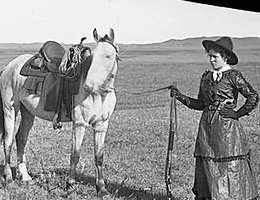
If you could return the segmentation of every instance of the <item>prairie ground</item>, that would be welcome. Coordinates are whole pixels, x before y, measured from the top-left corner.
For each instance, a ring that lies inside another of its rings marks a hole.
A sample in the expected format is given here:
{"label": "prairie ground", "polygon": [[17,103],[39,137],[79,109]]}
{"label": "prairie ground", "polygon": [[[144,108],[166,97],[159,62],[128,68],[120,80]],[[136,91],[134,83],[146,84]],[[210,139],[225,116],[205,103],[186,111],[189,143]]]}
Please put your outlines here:
{"label": "prairie ground", "polygon": [[[166,200],[164,173],[168,139],[170,103],[169,91],[165,90],[153,93],[137,95],[131,93],[151,90],[171,85],[173,81],[177,82],[179,89],[185,94],[193,97],[197,95],[200,78],[205,69],[209,69],[208,60],[202,49],[198,50],[183,49],[179,51],[173,51],[160,49],[140,50],[134,48],[125,50],[122,46],[121,53],[121,60],[116,78],[116,85],[118,101],[115,111],[111,119],[109,128],[106,138],[106,145],[104,161],[104,170],[108,189],[111,193],[110,199],[119,200]],[[72,190],[67,191],[67,177],[69,166],[71,131],[71,123],[63,124],[63,128],[58,131],[53,131],[51,122],[49,122],[36,118],[34,126],[31,131],[26,150],[29,172],[35,181],[33,185],[25,185],[20,181],[18,176],[10,187],[5,188],[1,177],[0,192],[0,199],[11,199],[15,200],[26,199],[54,199],[88,199],[93,200],[97,199],[95,188],[95,172],[93,156],[93,138],[91,128],[86,133],[81,152],[81,157],[78,169],[78,179]],[[173,194],[176,200],[193,199],[192,189],[194,174],[194,164],[193,151],[200,116],[200,112],[189,110],[178,102],[177,107],[178,117],[178,128],[175,149],[176,158],[173,165],[172,173],[174,188]],[[260,106],[249,116],[240,119],[246,129],[252,148],[252,161],[259,187],[260,185]],[[260,49],[249,49],[237,50],[241,62],[237,67],[257,90],[260,94],[260,63],[259,59]],[[10,50],[0,54],[0,65],[2,66],[18,55],[28,51],[24,50],[16,51]],[[2,178],[4,161],[2,148],[0,148],[0,174]],[[16,159],[15,146],[14,144],[12,160],[13,171],[15,171]],[[244,100],[240,98],[240,106]]]}

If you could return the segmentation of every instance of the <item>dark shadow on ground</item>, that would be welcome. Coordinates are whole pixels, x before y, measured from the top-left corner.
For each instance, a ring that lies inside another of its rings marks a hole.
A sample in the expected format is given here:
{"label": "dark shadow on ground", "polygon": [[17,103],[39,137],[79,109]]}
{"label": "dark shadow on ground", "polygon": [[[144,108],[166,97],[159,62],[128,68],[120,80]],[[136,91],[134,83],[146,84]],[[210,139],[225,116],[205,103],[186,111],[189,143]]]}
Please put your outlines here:
{"label": "dark shadow on ground", "polygon": [[[162,192],[158,192],[154,193],[155,192],[145,190],[141,188],[137,188],[134,186],[130,185],[130,186],[114,182],[111,182],[107,181],[106,184],[107,189],[111,194],[113,197],[118,198],[122,198],[132,200],[130,199],[141,200],[149,200],[153,199],[158,200],[168,200],[166,194]],[[95,181],[95,177],[91,176],[87,176],[83,174],[78,174],[74,188],[81,184],[82,185],[96,187]],[[48,172],[50,173],[50,174],[55,172],[56,176],[64,177],[68,177],[68,170],[63,168],[58,168]],[[32,178],[37,178],[41,175],[39,174],[32,174]],[[65,193],[67,188],[69,190],[66,185],[66,187],[62,187]],[[171,200],[181,200],[178,198],[174,198]]]}
{"label": "dark shadow on ground", "polygon": [[[38,174],[29,173],[37,185],[42,188],[50,192],[54,188],[58,188],[63,191],[63,195],[60,195],[65,198],[69,196],[71,192],[75,192],[76,187],[82,185],[96,187],[95,181],[95,177],[91,176],[87,176],[83,174],[78,174],[78,178],[76,180],[73,191],[68,191],[72,188],[67,182],[68,174],[68,170],[64,168],[55,168],[57,169],[36,173]],[[149,200],[153,199],[158,200],[169,200],[164,192],[155,192],[150,190],[146,190],[141,188],[138,188],[132,185],[122,184],[115,182],[111,182],[107,181],[106,184],[107,189],[113,197],[118,198],[141,200]],[[0,164],[0,176],[3,183],[4,178],[3,176],[4,166]],[[12,166],[13,179],[16,180],[16,168]],[[55,174],[55,178],[58,183],[53,181],[52,174]],[[171,200],[181,200],[178,198],[174,198]],[[43,177],[46,182],[41,182],[43,181]]]}

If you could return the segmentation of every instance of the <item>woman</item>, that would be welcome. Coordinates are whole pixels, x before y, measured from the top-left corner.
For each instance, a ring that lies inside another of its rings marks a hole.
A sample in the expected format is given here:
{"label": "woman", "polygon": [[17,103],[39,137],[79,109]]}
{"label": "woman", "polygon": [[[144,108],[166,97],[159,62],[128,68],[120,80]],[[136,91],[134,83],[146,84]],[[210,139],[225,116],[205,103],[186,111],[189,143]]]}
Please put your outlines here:
{"label": "woman", "polygon": [[[212,67],[212,71],[206,71],[202,76],[199,89],[198,98],[196,99],[183,95],[176,87],[172,87],[171,92],[171,96],[175,96],[178,100],[189,108],[197,110],[203,110],[199,125],[198,133],[195,145],[195,150],[194,155],[196,159],[195,179],[193,189],[195,196],[195,200],[250,200],[257,199],[258,195],[256,181],[251,168],[250,161],[250,150],[246,135],[238,119],[248,114],[257,106],[259,99],[258,94],[237,69],[234,69],[230,66],[238,64],[238,59],[236,55],[233,51],[233,43],[229,37],[223,37],[215,41],[209,40],[204,40],[202,44],[208,54],[210,63]],[[235,112],[239,92],[246,98],[244,105]]]}

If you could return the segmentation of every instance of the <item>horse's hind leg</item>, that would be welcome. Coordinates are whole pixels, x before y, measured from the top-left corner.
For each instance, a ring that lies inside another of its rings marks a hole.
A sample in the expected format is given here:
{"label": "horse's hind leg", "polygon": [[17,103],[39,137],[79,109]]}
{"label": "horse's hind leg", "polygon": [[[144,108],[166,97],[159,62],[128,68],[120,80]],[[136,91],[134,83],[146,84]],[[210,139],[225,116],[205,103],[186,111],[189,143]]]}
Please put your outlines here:
{"label": "horse's hind leg", "polygon": [[15,129],[15,123],[16,113],[17,113],[14,106],[13,106],[11,101],[7,101],[3,103],[4,121],[4,129],[5,129],[3,141],[4,150],[5,158],[4,174],[5,178],[7,184],[12,182],[13,181],[11,168],[10,165],[11,155],[11,151],[14,139]]}
{"label": "horse's hind leg", "polygon": [[24,181],[29,181],[32,179],[31,178],[27,171],[25,154],[24,150],[28,139],[29,132],[33,125],[34,119],[34,115],[33,115],[21,104],[20,108],[21,116],[21,120],[20,125],[18,131],[16,135],[17,155],[17,161],[19,173],[21,174],[23,182]]}
{"label": "horse's hind leg", "polygon": [[105,138],[108,126],[108,120],[107,120],[104,122],[97,123],[93,128],[94,130],[94,151],[95,157],[96,175],[96,183],[97,193],[99,197],[110,194],[109,193],[105,187],[105,183],[103,173],[103,162],[104,150],[104,146]]}

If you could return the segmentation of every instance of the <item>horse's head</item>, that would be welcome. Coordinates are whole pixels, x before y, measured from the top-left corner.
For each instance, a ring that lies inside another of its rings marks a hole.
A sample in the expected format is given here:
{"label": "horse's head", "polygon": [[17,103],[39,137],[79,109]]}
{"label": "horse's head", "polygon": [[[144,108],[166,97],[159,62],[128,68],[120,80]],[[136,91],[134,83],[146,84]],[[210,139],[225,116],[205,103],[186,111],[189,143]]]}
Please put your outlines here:
{"label": "horse's head", "polygon": [[102,37],[98,34],[96,29],[94,29],[93,34],[94,38],[97,43],[95,47],[92,51],[92,61],[90,66],[84,83],[83,84],[84,89],[89,92],[96,93],[108,92],[109,91],[114,90],[114,81],[115,75],[117,71],[118,62],[118,48],[114,41],[114,33],[113,29],[110,29],[108,34]]}
{"label": "horse's head", "polygon": [[89,56],[91,51],[90,48],[83,45],[83,41],[87,38],[86,37],[82,37],[80,42],[79,44],[73,45],[66,51],[63,57],[59,67],[59,72],[63,75],[69,74],[72,70],[74,70],[76,66],[84,61]]}

